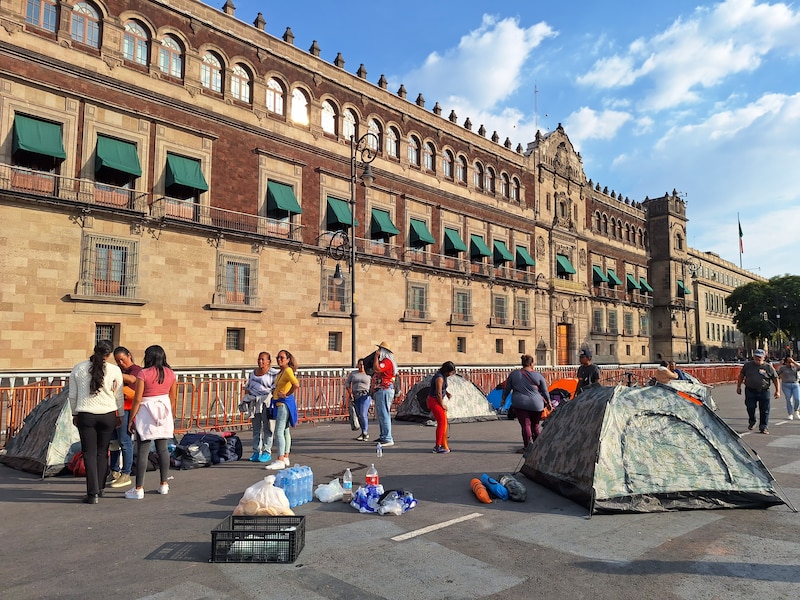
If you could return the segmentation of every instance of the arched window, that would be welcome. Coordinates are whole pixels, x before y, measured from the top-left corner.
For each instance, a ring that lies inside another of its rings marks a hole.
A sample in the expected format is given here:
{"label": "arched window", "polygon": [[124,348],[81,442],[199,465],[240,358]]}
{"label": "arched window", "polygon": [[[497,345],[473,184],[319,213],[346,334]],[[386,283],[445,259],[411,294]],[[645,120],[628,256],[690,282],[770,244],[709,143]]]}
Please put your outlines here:
{"label": "arched window", "polygon": [[370,119],[368,127],[368,133],[372,134],[367,139],[368,147],[372,149],[376,154],[382,146],[381,145],[382,129],[380,123],[375,119]]}
{"label": "arched window", "polygon": [[399,158],[399,133],[395,127],[389,127],[387,130],[385,147],[387,156],[397,159]]}
{"label": "arched window", "polygon": [[426,171],[432,172],[436,172],[436,152],[434,146],[431,142],[426,142],[424,145],[424,164]]}
{"label": "arched window", "polygon": [[683,238],[681,234],[676,232],[675,237],[675,249],[678,250],[683,250]]}
{"label": "arched window", "polygon": [[420,141],[413,135],[408,136],[408,160],[409,164],[416,166],[420,166]]}
{"label": "arched window", "polygon": [[453,154],[450,150],[445,150],[443,153],[442,164],[444,177],[451,180],[454,178],[454,166],[455,160]]}
{"label": "arched window", "polygon": [[177,78],[181,78],[183,73],[183,62],[182,49],[178,41],[173,36],[167,35],[161,39],[161,46],[159,49],[159,68],[164,73]]}
{"label": "arched window", "polygon": [[510,183],[508,175],[502,172],[501,177],[501,194],[504,198],[508,199],[510,196]]}
{"label": "arched window", "polygon": [[346,109],[343,114],[343,137],[349,141],[353,137],[357,138],[357,117],[355,113],[352,109]]}
{"label": "arched window", "polygon": [[73,40],[82,44],[95,48],[99,48],[100,34],[100,22],[99,15],[96,9],[88,3],[82,2],[78,2],[73,6],[71,36]]}
{"label": "arched window", "polygon": [[281,82],[274,78],[270,78],[267,83],[266,104],[268,112],[278,115],[285,115],[285,100],[286,92]]}
{"label": "arched window", "polygon": [[637,236],[638,243],[641,247],[646,245],[646,237],[643,233],[643,230],[640,228],[637,233],[638,233],[638,238]]}
{"label": "arched window", "polygon": [[608,219],[607,215],[603,214],[602,217],[602,233],[608,235]]}
{"label": "arched window", "polygon": [[467,163],[466,158],[462,156],[458,156],[456,163],[456,178],[458,182],[465,184],[467,183]]}
{"label": "arched window", "polygon": [[222,93],[222,62],[218,56],[211,52],[206,52],[203,56],[201,70],[201,85],[205,88],[218,93]]}
{"label": "arched window", "polygon": [[625,228],[625,241],[629,242],[631,241],[630,236],[631,236],[631,232],[630,225],[626,223]]}
{"label": "arched window", "polygon": [[335,136],[337,131],[336,125],[337,121],[337,112],[336,107],[331,100],[327,100],[322,103],[321,120],[321,126],[324,133]]}
{"label": "arched window", "polygon": [[293,122],[302,125],[308,125],[310,121],[308,107],[309,101],[304,91],[298,88],[295,88],[292,93],[291,110],[291,118]]}
{"label": "arched window", "polygon": [[485,192],[494,194],[496,190],[496,178],[494,170],[492,167],[487,167],[485,174]]}
{"label": "arched window", "polygon": [[567,216],[567,207],[566,202],[562,201],[560,201],[558,205],[559,217],[562,218],[566,218]]}
{"label": "arched window", "polygon": [[521,201],[520,190],[520,181],[515,177],[512,178],[511,193],[511,201],[518,203]]}
{"label": "arched window", "polygon": [[621,220],[617,220],[617,230],[616,237],[620,239],[621,241],[623,235],[622,230],[622,224]]}
{"label": "arched window", "polygon": [[53,33],[56,31],[58,18],[58,4],[56,0],[27,0],[26,22],[34,26]]}
{"label": "arched window", "polygon": [[135,21],[128,21],[125,25],[123,41],[123,55],[124,59],[142,65],[148,65],[148,59],[149,37],[147,30],[139,23]]}
{"label": "arched window", "polygon": [[617,224],[616,219],[612,217],[610,221],[611,236],[616,239]]}
{"label": "arched window", "polygon": [[231,71],[231,94],[234,99],[247,103],[251,102],[252,79],[248,70],[242,64],[236,64]]}
{"label": "arched window", "polygon": [[484,190],[484,171],[483,166],[479,162],[475,162],[473,169],[473,184],[476,189],[480,190]]}
{"label": "arched window", "polygon": [[598,211],[597,210],[594,214],[594,227],[595,231],[600,232],[601,232],[601,228],[602,224],[600,212]]}

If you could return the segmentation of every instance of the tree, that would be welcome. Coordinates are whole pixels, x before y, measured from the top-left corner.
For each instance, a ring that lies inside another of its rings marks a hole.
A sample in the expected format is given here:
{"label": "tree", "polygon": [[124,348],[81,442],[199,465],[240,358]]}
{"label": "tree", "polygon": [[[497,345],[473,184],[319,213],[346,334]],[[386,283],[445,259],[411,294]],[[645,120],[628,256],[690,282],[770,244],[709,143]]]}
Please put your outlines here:
{"label": "tree", "polygon": [[[737,288],[725,299],[726,306],[733,312],[733,322],[741,332],[755,340],[760,338],[767,339],[777,336],[792,341],[797,339],[800,334],[800,276],[785,275],[774,277],[766,282],[752,282]],[[792,349],[796,348],[793,342]]]}

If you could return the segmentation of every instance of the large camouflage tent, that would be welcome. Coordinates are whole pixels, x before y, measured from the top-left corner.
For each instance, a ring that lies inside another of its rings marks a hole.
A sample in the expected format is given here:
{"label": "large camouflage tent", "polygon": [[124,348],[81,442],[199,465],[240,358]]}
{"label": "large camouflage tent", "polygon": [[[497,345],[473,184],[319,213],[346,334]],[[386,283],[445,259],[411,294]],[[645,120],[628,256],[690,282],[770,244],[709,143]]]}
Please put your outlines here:
{"label": "large camouflage tent", "polygon": [[591,387],[554,411],[539,436],[528,449],[522,471],[527,477],[596,512],[653,512],[677,510],[744,507],[761,508],[784,503],[773,486],[774,479],[763,463],[742,444],[739,436],[705,404],[689,401],[671,387],[658,384],[644,387]]}
{"label": "large camouflage tent", "polygon": [[[481,390],[475,384],[455,373],[448,378],[448,390],[453,397],[447,401],[448,411],[448,423],[491,420],[497,420],[497,414]],[[428,411],[426,403],[433,375],[429,375],[413,386],[406,395],[402,404],[398,407],[395,418],[402,421],[426,421],[432,419],[432,414]]]}
{"label": "large camouflage tent", "polygon": [[72,416],[68,398],[68,389],[66,386],[61,392],[42,401],[25,417],[22,427],[6,444],[6,453],[0,456],[0,462],[16,469],[32,472],[45,477],[59,474],[64,471],[71,455],[80,448],[80,440],[77,428],[72,424]]}
{"label": "large camouflage tent", "polygon": [[681,380],[674,380],[669,382],[668,385],[678,390],[683,391],[691,395],[707,405],[711,410],[716,411],[717,407],[715,402],[711,394],[711,387],[702,383],[695,378],[693,381]]}

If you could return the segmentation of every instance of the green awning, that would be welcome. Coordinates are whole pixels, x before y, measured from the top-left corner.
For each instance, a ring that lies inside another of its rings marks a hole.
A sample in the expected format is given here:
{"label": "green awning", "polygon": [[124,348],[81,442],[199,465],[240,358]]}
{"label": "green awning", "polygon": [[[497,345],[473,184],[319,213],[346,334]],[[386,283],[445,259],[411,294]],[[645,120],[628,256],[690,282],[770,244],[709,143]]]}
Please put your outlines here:
{"label": "green awning", "polygon": [[523,268],[535,266],[535,261],[531,256],[526,248],[522,246],[516,246],[516,264],[518,268]]}
{"label": "green awning", "polygon": [[608,283],[609,281],[607,276],[603,272],[599,266],[593,266],[593,283],[597,284],[598,283]]}
{"label": "green awning", "polygon": [[383,235],[389,236],[389,237],[398,235],[400,232],[396,227],[392,221],[388,211],[372,208],[371,231],[372,237]]}
{"label": "green awning", "polygon": [[648,292],[652,293],[653,292],[653,288],[652,288],[644,277],[640,277],[639,280],[640,283],[642,288]]}
{"label": "green awning", "polygon": [[556,255],[557,265],[557,270],[558,274],[575,274],[576,270],[575,269],[569,260],[567,256],[558,254]]}
{"label": "green awning", "polygon": [[167,189],[174,185],[179,185],[197,190],[203,192],[209,190],[208,185],[202,172],[200,161],[169,153],[167,153],[166,174],[165,184]]}
{"label": "green awning", "polygon": [[622,281],[618,277],[614,269],[607,269],[607,273],[609,281],[609,285],[615,286],[618,285],[622,285]]}
{"label": "green awning", "polygon": [[495,263],[500,263],[509,262],[514,260],[514,258],[510,252],[506,245],[504,241],[495,240],[493,243],[494,250],[493,255],[493,259]]}
{"label": "green awning", "polygon": [[[348,202],[333,197],[327,196],[327,203],[326,226],[329,231],[345,228],[350,228],[352,224],[352,216]],[[359,224],[356,219],[355,225]]]}
{"label": "green awning", "polygon": [[635,289],[640,291],[641,287],[639,283],[631,274],[626,274],[627,287],[628,291]]}
{"label": "green awning", "polygon": [[268,181],[267,206],[268,212],[277,210],[295,214],[302,214],[302,209],[298,202],[291,186],[273,181]]}
{"label": "green awning", "polygon": [[411,218],[410,222],[409,241],[412,246],[421,246],[434,244],[435,240],[429,231],[424,221]]}
{"label": "green awning", "polygon": [[677,280],[678,291],[679,295],[689,295],[691,294],[691,290],[687,287],[685,285],[683,281],[681,280]]}
{"label": "green awning", "polygon": [[12,141],[12,154],[19,150],[47,156],[64,160],[66,156],[62,138],[62,125],[29,117],[17,113],[14,118],[14,123]]}
{"label": "green awning", "polygon": [[142,173],[136,145],[130,142],[119,140],[98,134],[96,151],[95,170],[98,171],[102,168],[106,168],[131,175],[135,177],[140,177]]}
{"label": "green awning", "polygon": [[457,252],[459,253],[467,251],[467,247],[461,238],[457,230],[449,228],[444,228],[445,242],[445,252]]}
{"label": "green awning", "polygon": [[483,239],[480,235],[472,234],[470,240],[471,240],[470,247],[470,253],[471,257],[488,257],[492,256],[492,252],[485,243]]}

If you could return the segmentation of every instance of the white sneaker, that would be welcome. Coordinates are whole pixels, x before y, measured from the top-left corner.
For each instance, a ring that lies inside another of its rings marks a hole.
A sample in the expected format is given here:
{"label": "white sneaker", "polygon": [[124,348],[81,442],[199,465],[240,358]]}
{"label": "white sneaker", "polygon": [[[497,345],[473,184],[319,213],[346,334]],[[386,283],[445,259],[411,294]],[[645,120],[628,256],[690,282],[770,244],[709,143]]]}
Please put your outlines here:
{"label": "white sneaker", "polygon": [[794,415],[793,413],[789,413],[787,418],[789,419],[787,420],[792,420],[794,419]]}
{"label": "white sneaker", "polygon": [[283,459],[283,462],[286,468],[291,466],[291,463],[289,458],[287,455],[287,457]]}
{"label": "white sneaker", "polygon": [[136,499],[140,500],[144,498],[144,488],[139,488],[133,487],[125,492],[125,498],[130,499]]}
{"label": "white sneaker", "polygon": [[794,413],[795,419],[796,417],[799,421],[800,419],[800,411],[795,411]]}
{"label": "white sneaker", "polygon": [[282,459],[278,459],[271,463],[272,464],[266,466],[265,469],[270,470],[279,470],[283,469],[287,466]]}
{"label": "white sneaker", "polygon": [[166,484],[160,484],[158,488],[158,493],[163,495],[167,495],[169,492],[169,484],[164,483]]}

